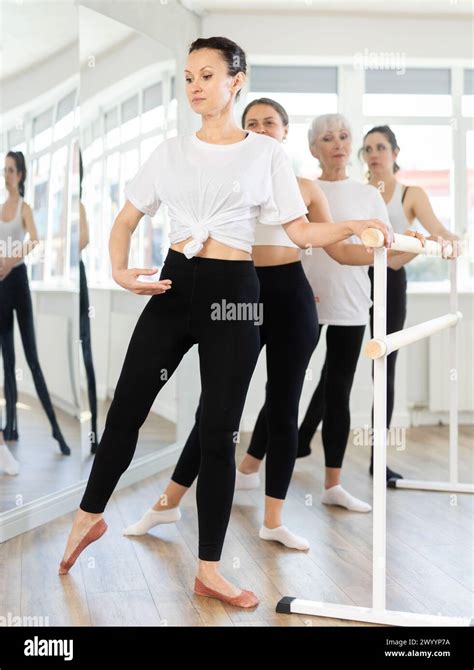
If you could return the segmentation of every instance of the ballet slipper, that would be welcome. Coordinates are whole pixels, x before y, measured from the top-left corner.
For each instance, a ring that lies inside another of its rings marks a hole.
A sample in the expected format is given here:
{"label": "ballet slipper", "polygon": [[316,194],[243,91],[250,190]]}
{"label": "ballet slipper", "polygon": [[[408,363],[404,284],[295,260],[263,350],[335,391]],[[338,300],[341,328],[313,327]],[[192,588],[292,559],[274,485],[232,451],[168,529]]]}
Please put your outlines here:
{"label": "ballet slipper", "polygon": [[197,576],[195,579],[194,592],[198,595],[217,599],[233,606],[244,608],[251,608],[255,607],[260,603],[257,597],[253,592],[246,590],[242,590],[240,594],[232,597],[211,589],[203,584]]}
{"label": "ballet slipper", "polygon": [[80,541],[69,557],[65,560],[61,561],[58,574],[62,575],[67,574],[76,561],[79,556],[86,547],[91,543],[99,539],[106,531],[108,526],[102,517],[94,524]]}

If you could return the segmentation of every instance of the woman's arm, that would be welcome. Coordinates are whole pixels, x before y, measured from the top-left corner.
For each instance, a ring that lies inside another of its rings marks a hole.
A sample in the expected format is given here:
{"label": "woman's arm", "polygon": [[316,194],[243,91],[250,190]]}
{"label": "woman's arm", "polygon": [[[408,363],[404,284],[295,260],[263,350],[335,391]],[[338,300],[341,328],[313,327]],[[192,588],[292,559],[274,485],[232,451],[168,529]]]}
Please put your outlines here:
{"label": "woman's arm", "polygon": [[[368,227],[374,227],[380,229],[383,233],[389,247],[389,228],[382,222],[375,219],[371,220],[349,221],[330,223],[332,219],[327,199],[321,188],[313,181],[300,179],[299,184],[308,209],[311,222],[305,216],[283,225],[291,240],[301,248],[316,247],[323,247],[332,258],[342,264],[363,265],[370,264],[370,257],[363,245],[343,244],[342,240],[348,239],[354,234],[360,237],[361,231]],[[323,223],[314,223],[319,220],[326,221]]]}
{"label": "woman's arm", "polygon": [[415,186],[410,186],[406,197],[410,199],[410,208],[412,216],[417,219],[428,232],[437,240],[438,237],[450,240],[460,240],[458,236],[450,232],[439,220],[436,216],[432,207],[428,196],[422,187]]}
{"label": "woman's arm", "polygon": [[79,240],[79,250],[82,251],[89,243],[89,234],[87,218],[85,208],[81,201],[79,205],[80,212],[79,223],[80,221]]}
{"label": "woman's arm", "polygon": [[155,282],[141,282],[136,278],[140,275],[154,275],[158,269],[128,268],[128,263],[131,237],[144,213],[135,207],[128,199],[124,206],[117,216],[112,227],[109,240],[109,250],[111,261],[113,279],[124,288],[140,295],[149,295],[160,294],[171,288],[172,280],[167,279]]}

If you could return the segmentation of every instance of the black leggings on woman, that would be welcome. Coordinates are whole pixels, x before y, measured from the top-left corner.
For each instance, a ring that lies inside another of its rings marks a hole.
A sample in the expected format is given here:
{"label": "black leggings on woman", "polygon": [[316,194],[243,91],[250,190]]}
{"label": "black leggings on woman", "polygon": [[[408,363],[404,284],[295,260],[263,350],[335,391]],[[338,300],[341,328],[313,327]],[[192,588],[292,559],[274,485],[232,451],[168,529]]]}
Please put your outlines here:
{"label": "black leggings on woman", "polygon": [[[402,329],[405,322],[407,309],[406,295],[407,287],[407,280],[405,268],[398,269],[400,270],[387,269],[387,303],[386,330],[387,334],[396,332]],[[398,351],[395,351],[387,356],[387,409],[386,413],[387,423],[387,429],[389,429],[392,417],[394,405],[395,373],[395,369]],[[373,301],[373,267],[369,267],[369,275],[371,282],[371,298]],[[370,324],[371,336],[373,339],[373,307],[370,308]],[[372,405],[372,428],[373,426],[373,415],[374,409]],[[372,367],[372,378],[373,376],[373,365]]]}
{"label": "black leggings on woman", "polygon": [[84,364],[87,378],[89,405],[91,413],[91,424],[90,441],[92,454],[95,452],[98,439],[97,432],[97,406],[96,383],[92,354],[89,309],[89,298],[86,273],[82,258],[79,262],[80,278],[80,336],[82,348]]}
{"label": "black leggings on woman", "polygon": [[71,451],[65,442],[58,424],[38,358],[34,326],[33,310],[26,265],[20,262],[0,283],[0,341],[3,355],[6,409],[6,425],[4,429],[4,439],[18,439],[16,406],[17,400],[17,389],[15,371],[14,329],[14,310],[16,313],[26,359],[32,375],[38,397],[50,422],[53,432],[53,436],[58,442],[63,453],[68,455]]}
{"label": "black leggings on woman", "polygon": [[350,430],[350,394],[363,340],[365,325],[346,326],[328,325],[326,332],[326,355],[319,383],[311,399],[299,431],[299,455],[307,455],[310,451],[310,444],[321,420],[322,422],[322,440],[325,457],[325,467],[341,469]]}
{"label": "black leggings on woman", "polygon": [[259,281],[252,261],[240,260],[233,261],[198,257],[187,259],[184,254],[170,249],[160,275],[160,279],[172,279],[172,287],[164,293],[151,296],[138,320],[129,344],[84,495],[80,504],[82,510],[92,513],[102,513],[122,474],[130,464],[135,451],[139,430],[146,418],[157,394],[171,376],[188,350],[197,342],[199,355],[202,393],[202,407],[199,434],[201,449],[201,464],[196,492],[199,532],[199,558],[208,561],[219,561],[230,516],[235,483],[235,444],[247,392],[260,349],[258,322]]}
{"label": "black leggings on woman", "polygon": [[[265,403],[259,414],[253,433],[249,452],[258,445],[268,451],[266,463],[266,495],[280,499],[285,499],[293,471],[298,443],[298,406],[307,366],[318,339],[318,323],[314,297],[300,261],[282,265],[256,268],[260,284],[260,299],[263,306],[263,322],[260,328],[261,348],[266,344],[267,378]],[[200,469],[200,447],[203,443],[200,435],[202,395],[196,414],[196,422],[189,436],[172,476],[173,481],[185,487],[191,486]]]}

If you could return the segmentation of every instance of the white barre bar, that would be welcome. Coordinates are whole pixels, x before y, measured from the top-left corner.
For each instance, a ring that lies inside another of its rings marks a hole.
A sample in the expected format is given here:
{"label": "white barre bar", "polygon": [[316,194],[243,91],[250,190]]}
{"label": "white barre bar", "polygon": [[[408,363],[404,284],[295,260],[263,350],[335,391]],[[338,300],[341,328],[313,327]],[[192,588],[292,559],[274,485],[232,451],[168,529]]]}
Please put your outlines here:
{"label": "white barre bar", "polygon": [[276,612],[289,614],[294,613],[348,620],[399,626],[433,626],[466,627],[472,625],[473,621],[470,617],[453,617],[441,615],[435,615],[376,609],[306,600],[288,597],[284,597],[277,605]]}
{"label": "white barre bar", "polygon": [[452,314],[450,313],[408,328],[386,335],[384,339],[372,339],[367,342],[364,348],[365,355],[374,360],[388,355],[394,351],[413,343],[419,340],[430,336],[442,330],[456,325],[463,317],[462,313],[459,311]]}
{"label": "white barre bar", "polygon": [[[442,257],[442,248],[441,244],[432,240],[425,240],[424,247],[420,240],[412,236],[394,233],[394,240],[390,248],[392,250],[438,257]],[[361,237],[362,244],[367,247],[380,248],[384,246],[384,238],[383,234],[379,229],[369,228],[362,232]],[[459,252],[457,256],[462,255],[465,251],[465,243],[462,241],[457,241],[456,247]],[[451,244],[446,247],[446,255],[450,255],[454,252]]]}
{"label": "white barre bar", "polygon": [[439,491],[461,493],[474,493],[474,484],[469,483],[446,481],[434,481],[416,480],[399,479],[395,480],[391,480],[388,487],[400,489],[410,489],[432,491]]}

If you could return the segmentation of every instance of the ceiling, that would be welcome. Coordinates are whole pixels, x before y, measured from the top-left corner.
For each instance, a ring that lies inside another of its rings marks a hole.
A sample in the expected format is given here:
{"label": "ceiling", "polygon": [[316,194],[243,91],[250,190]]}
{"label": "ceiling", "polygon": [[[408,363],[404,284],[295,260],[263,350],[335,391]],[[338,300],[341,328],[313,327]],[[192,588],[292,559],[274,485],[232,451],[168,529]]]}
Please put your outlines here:
{"label": "ceiling", "polygon": [[306,13],[310,12],[339,13],[343,12],[360,13],[375,13],[405,15],[416,15],[471,16],[473,7],[471,0],[400,0],[394,3],[386,0],[287,0],[180,0],[182,5],[200,14],[207,14],[213,12],[228,12],[239,13],[251,11],[279,11],[287,13]]}
{"label": "ceiling", "polygon": [[[4,79],[38,64],[76,42],[78,38],[77,7],[81,0],[64,0],[49,2],[38,0],[8,2],[0,0],[1,31],[0,36],[0,78]],[[407,15],[442,15],[446,17],[459,17],[472,15],[472,3],[468,0],[400,0],[395,3],[384,0],[334,0],[330,2],[323,0],[178,0],[183,6],[202,15],[214,12],[259,12],[263,11],[293,13],[321,12],[334,14],[350,12],[367,14],[372,13]],[[83,58],[88,54],[99,54],[126,38],[133,30],[98,13],[94,13],[94,21],[87,21],[87,30],[81,30],[81,54]],[[88,11],[81,7],[81,21]],[[136,2],[141,0],[124,0]]]}
{"label": "ceiling", "polygon": [[[73,0],[64,0],[49,3],[41,1],[24,3],[0,1],[1,24],[0,43],[0,78],[5,79],[39,64],[66,48],[78,43],[79,35],[79,26],[77,18],[77,3]],[[80,12],[80,49],[83,60],[90,55],[97,56],[125,39],[136,31],[103,15],[81,7]]]}

